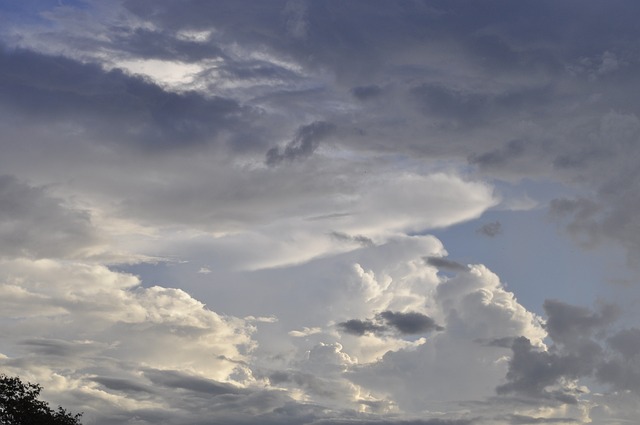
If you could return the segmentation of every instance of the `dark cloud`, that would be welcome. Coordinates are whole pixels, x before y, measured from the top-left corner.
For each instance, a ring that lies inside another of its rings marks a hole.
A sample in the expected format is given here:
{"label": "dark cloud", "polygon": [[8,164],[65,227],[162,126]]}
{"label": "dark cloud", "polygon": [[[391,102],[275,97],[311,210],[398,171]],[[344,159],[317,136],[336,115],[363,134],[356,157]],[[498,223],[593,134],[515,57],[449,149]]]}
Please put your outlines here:
{"label": "dark cloud", "polygon": [[640,329],[636,328],[631,328],[619,331],[607,339],[608,344],[612,355],[610,356],[600,364],[596,372],[596,376],[600,381],[609,385],[619,391],[632,391],[640,395]]}
{"label": "dark cloud", "polygon": [[548,317],[545,326],[550,338],[557,344],[562,344],[566,346],[575,346],[590,338],[597,332],[602,331],[611,324],[618,317],[619,313],[615,306],[611,305],[603,305],[600,312],[593,312],[588,308],[570,305],[557,300],[546,300],[543,307]]}
{"label": "dark cloud", "polygon": [[593,200],[584,198],[569,199],[565,198],[553,199],[549,204],[549,213],[552,218],[558,220],[568,219],[567,230],[574,238],[578,242],[582,245],[588,247],[592,247],[601,240],[604,235],[602,227],[602,219],[603,207]]}
{"label": "dark cloud", "polygon": [[153,388],[147,386],[134,381],[130,379],[122,378],[117,378],[101,376],[96,376],[98,377],[91,378],[92,381],[102,385],[106,388],[117,392],[134,393],[154,393]]}
{"label": "dark cloud", "polygon": [[[621,359],[614,355],[615,351],[635,355],[638,344],[638,332],[632,330],[619,332],[610,338],[606,337],[608,329],[617,316],[617,311],[612,305],[603,305],[597,313],[584,307],[570,305],[559,301],[546,300],[544,306],[547,317],[545,327],[553,343],[548,349],[533,346],[527,338],[522,337],[515,339],[511,347],[513,352],[506,378],[508,382],[497,387],[498,394],[515,394],[540,400],[548,400],[563,403],[576,404],[581,394],[579,389],[562,384],[565,382],[594,376],[601,382],[611,385],[617,389],[631,389],[635,391],[640,390],[640,373],[626,361],[624,353]],[[616,347],[623,349],[618,351]]]}
{"label": "dark cloud", "polygon": [[382,87],[375,85],[369,85],[367,86],[361,86],[355,87],[350,91],[354,97],[359,100],[364,101],[378,97],[382,92]]}
{"label": "dark cloud", "polygon": [[487,111],[489,99],[484,95],[476,93],[467,93],[449,88],[438,84],[425,84],[412,89],[412,93],[422,110],[427,115],[438,118],[445,119],[443,124],[448,126],[473,125],[477,125]]}
{"label": "dark cloud", "polygon": [[21,345],[26,346],[31,353],[46,356],[52,356],[68,358],[74,357],[80,354],[89,352],[96,349],[95,345],[90,343],[70,342],[65,340],[38,338],[40,339],[28,339],[21,342]]}
{"label": "dark cloud", "polygon": [[216,396],[227,394],[239,394],[245,391],[232,385],[187,374],[183,372],[168,370],[156,370],[150,369],[143,372],[144,376],[150,380],[153,384],[171,388],[184,389],[198,393]]}
{"label": "dark cloud", "polygon": [[338,323],[338,326],[344,331],[353,335],[362,336],[368,333],[379,333],[384,332],[387,328],[384,326],[377,324],[370,320],[364,320],[352,319],[345,322]]}
{"label": "dark cloud", "polygon": [[500,338],[489,340],[490,341],[481,340],[477,340],[475,341],[482,344],[485,346],[492,347],[507,348],[511,348],[514,342],[515,338],[513,337],[502,337],[504,338]]}
{"label": "dark cloud", "polygon": [[[446,129],[458,129],[473,128],[486,125],[510,115],[525,114],[532,117],[540,113],[539,108],[548,103],[554,91],[549,87],[524,87],[514,91],[509,90],[498,93],[489,93],[478,91],[457,89],[440,83],[426,83],[410,89],[411,96],[421,111],[427,116],[436,120],[437,125]],[[478,156],[472,155],[469,162],[481,165],[491,166],[502,162],[511,157],[521,155],[524,151],[524,141],[511,141],[503,150],[486,153]]]}
{"label": "dark cloud", "polygon": [[502,148],[498,149],[478,155],[472,154],[469,158],[469,163],[483,167],[494,167],[503,165],[509,161],[524,155],[527,143],[523,140],[511,140]]}
{"label": "dark cloud", "polygon": [[472,419],[441,419],[437,418],[435,419],[403,420],[400,419],[396,420],[343,420],[327,419],[313,422],[311,425],[470,425],[476,423],[476,420]]}
{"label": "dark cloud", "polygon": [[436,324],[434,320],[430,317],[421,313],[415,312],[409,312],[405,313],[388,311],[385,311],[379,314],[385,321],[387,325],[394,328],[402,334],[409,335],[416,334],[420,334],[433,331],[442,331],[444,328]]}
{"label": "dark cloud", "polygon": [[111,31],[114,35],[110,41],[111,47],[116,46],[121,50],[134,55],[138,58],[149,58],[173,61],[196,62],[205,59],[221,58],[226,56],[220,47],[210,40],[196,41],[178,37],[175,33],[155,29],[139,28],[131,29],[127,27],[120,26],[111,28]]}
{"label": "dark cloud", "polygon": [[500,394],[506,394],[513,393],[539,399],[553,400],[564,403],[577,404],[577,393],[569,388],[554,389],[553,386],[557,384],[560,379],[565,377],[573,380],[591,372],[593,364],[582,367],[578,357],[574,356],[564,356],[539,349],[531,345],[530,341],[523,336],[515,340],[512,346],[513,355],[509,363],[509,369],[506,376],[508,383],[499,386],[495,389]]}
{"label": "dark cloud", "polygon": [[375,319],[364,320],[353,319],[337,324],[342,330],[353,335],[362,336],[368,333],[378,334],[382,334],[390,332],[397,332],[403,335],[414,335],[443,330],[444,328],[440,326],[430,317],[421,313],[415,312],[409,312],[405,313],[388,311],[385,311],[376,315]]}
{"label": "dark cloud", "polygon": [[342,232],[337,232],[335,231],[330,233],[330,236],[340,241],[346,242],[350,242],[359,244],[363,246],[370,247],[375,245],[372,239],[362,235],[349,235]]}
{"label": "dark cloud", "polygon": [[518,425],[541,424],[557,424],[568,423],[572,424],[577,422],[577,419],[570,418],[548,417],[534,417],[530,416],[520,415],[513,414],[508,416],[507,419],[511,425]]}
{"label": "dark cloud", "polygon": [[490,237],[494,237],[502,233],[502,224],[498,221],[486,223],[476,230],[477,233]]}
{"label": "dark cloud", "polygon": [[270,166],[274,166],[284,161],[290,161],[307,158],[318,148],[320,141],[331,135],[335,130],[335,125],[324,121],[315,121],[313,123],[299,127],[294,139],[286,145],[283,152],[277,147],[271,148],[266,155],[266,164]]}
{"label": "dark cloud", "polygon": [[67,206],[63,200],[49,195],[45,188],[31,186],[18,180],[14,176],[0,175],[0,256],[24,256],[38,258],[48,257],[53,258],[78,257],[83,255],[86,251],[100,243],[97,232],[92,225],[89,212]]}
{"label": "dark cloud", "polygon": [[440,269],[444,269],[452,271],[468,271],[469,267],[461,263],[441,257],[430,256],[432,257],[424,257],[426,263],[432,266],[436,267]]}
{"label": "dark cloud", "polygon": [[220,97],[207,97],[195,92],[173,93],[139,77],[130,76],[119,70],[105,71],[98,65],[81,63],[74,60],[58,56],[49,56],[26,50],[10,50],[2,48],[0,52],[0,107],[6,110],[29,115],[33,118],[47,122],[65,122],[73,124],[103,143],[129,146],[149,152],[213,143],[220,131],[233,129],[241,134],[248,122],[243,120],[251,114],[249,109],[241,107],[236,101]]}
{"label": "dark cloud", "polygon": [[622,330],[607,339],[610,347],[621,354],[626,359],[634,359],[640,355],[640,329],[636,328],[632,328],[628,329]]}

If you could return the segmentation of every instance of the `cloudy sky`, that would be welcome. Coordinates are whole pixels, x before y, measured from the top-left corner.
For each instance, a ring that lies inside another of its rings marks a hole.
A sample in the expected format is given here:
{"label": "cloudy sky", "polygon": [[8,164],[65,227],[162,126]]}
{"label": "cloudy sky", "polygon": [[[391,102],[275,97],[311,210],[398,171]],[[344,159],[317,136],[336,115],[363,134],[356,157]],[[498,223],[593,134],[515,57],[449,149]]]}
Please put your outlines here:
{"label": "cloudy sky", "polygon": [[84,414],[84,424],[395,425],[630,424],[640,416],[640,147],[640,3],[633,1],[188,0],[0,0],[0,372],[43,384],[47,401]]}

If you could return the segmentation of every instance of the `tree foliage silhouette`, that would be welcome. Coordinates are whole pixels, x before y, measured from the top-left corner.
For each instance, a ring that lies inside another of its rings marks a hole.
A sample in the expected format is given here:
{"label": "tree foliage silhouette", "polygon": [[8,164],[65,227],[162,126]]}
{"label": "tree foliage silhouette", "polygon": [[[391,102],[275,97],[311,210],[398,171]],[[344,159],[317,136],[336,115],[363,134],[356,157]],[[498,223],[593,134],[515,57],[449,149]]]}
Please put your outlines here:
{"label": "tree foliage silhouette", "polygon": [[71,414],[61,407],[56,410],[51,409],[47,402],[37,399],[42,389],[41,385],[30,383],[23,383],[18,377],[10,377],[0,373],[0,425],[81,425],[80,418],[81,414]]}

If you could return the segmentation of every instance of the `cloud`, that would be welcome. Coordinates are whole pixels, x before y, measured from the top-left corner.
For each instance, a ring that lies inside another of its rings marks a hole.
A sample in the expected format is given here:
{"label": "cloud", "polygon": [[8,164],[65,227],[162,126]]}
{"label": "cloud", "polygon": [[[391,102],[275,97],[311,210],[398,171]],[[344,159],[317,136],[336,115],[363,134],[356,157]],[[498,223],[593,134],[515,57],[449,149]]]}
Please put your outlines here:
{"label": "cloud", "polygon": [[92,377],[91,380],[105,387],[109,390],[113,390],[119,392],[130,392],[153,393],[155,392],[152,387],[137,383],[135,380],[131,380],[123,378],[116,378],[101,376]]}
{"label": "cloud", "polygon": [[144,376],[150,380],[155,385],[165,386],[170,388],[183,389],[212,396],[227,394],[237,394],[242,392],[241,388],[235,387],[231,385],[217,382],[213,380],[187,374],[183,372],[172,370],[148,370],[144,372]]}
{"label": "cloud", "polygon": [[338,323],[338,326],[344,331],[358,336],[362,336],[368,333],[373,333],[385,331],[387,328],[383,326],[377,325],[373,321],[367,320],[352,319],[345,322]]}
{"label": "cloud", "polygon": [[502,224],[498,221],[486,223],[476,230],[477,233],[490,237],[494,237],[502,233]]}
{"label": "cloud", "polygon": [[364,101],[375,98],[381,94],[382,88],[376,85],[370,85],[368,86],[362,86],[354,87],[351,91],[352,95],[359,100]]}
{"label": "cloud", "polygon": [[[242,358],[238,346],[251,347],[251,329],[238,319],[219,316],[181,290],[158,287],[142,288],[134,276],[113,272],[102,266],[44,260],[22,260],[2,261],[1,288],[5,291],[14,287],[21,288],[20,296],[3,297],[3,310],[5,314],[1,322],[7,338],[2,350],[14,350],[9,344],[19,343],[21,347],[16,353],[16,361],[21,358],[38,368],[60,363],[56,358],[65,358],[64,363],[71,364],[79,361],[77,368],[107,367],[114,362],[129,370],[128,362],[144,361],[149,366],[166,367],[172,364],[188,368],[197,366],[200,372],[219,379],[226,378],[235,366],[211,357],[212,352],[232,358]],[[27,328],[33,337],[25,340],[21,335]],[[163,354],[170,351],[173,355],[169,358]],[[47,383],[51,377],[41,376]],[[11,276],[20,276],[19,283]],[[37,332],[33,328],[37,323],[40,327]]]}
{"label": "cloud", "polygon": [[89,212],[66,204],[63,200],[50,195],[45,188],[31,186],[10,175],[1,175],[0,180],[0,255],[7,257],[22,257],[41,258],[45,257],[74,258],[89,256],[98,249],[101,242],[98,230],[93,226]]}
{"label": "cloud", "polygon": [[610,305],[601,305],[599,311],[547,299],[544,306],[547,317],[545,327],[552,342],[550,347],[534,347],[527,338],[521,337],[515,340],[511,348],[513,353],[509,363],[509,370],[506,376],[508,382],[497,387],[498,394],[517,394],[537,400],[554,400],[560,403],[576,404],[582,399],[587,397],[588,389],[577,384],[581,378],[594,377],[601,384],[608,385],[616,391],[640,391],[640,383],[637,359],[638,345],[638,330],[634,328],[623,329],[612,334],[614,322],[618,316],[617,311]]}
{"label": "cloud", "polygon": [[365,246],[373,246],[374,243],[372,239],[362,235],[357,235],[353,236],[340,232],[334,232],[329,233],[330,236],[340,241],[353,242]]}
{"label": "cloud", "polygon": [[443,269],[453,271],[468,271],[469,267],[468,266],[446,258],[440,257],[425,257],[426,263],[432,266]]}
{"label": "cloud", "polygon": [[376,334],[383,334],[395,331],[402,335],[415,335],[427,333],[433,331],[442,331],[444,328],[436,324],[432,318],[424,314],[417,312],[401,312],[383,311],[375,316],[375,319],[360,320],[354,319],[339,323],[338,326],[344,331],[353,335],[362,336],[369,333]]}
{"label": "cloud", "polygon": [[[0,72],[0,91],[4,100],[2,108],[22,116],[37,118],[42,123],[65,123],[91,136],[92,140],[111,146],[125,147],[148,153],[188,148],[216,143],[218,136],[223,130],[240,129],[247,124],[242,117],[251,115],[250,110],[241,106],[234,100],[215,96],[207,97],[192,91],[181,93],[170,92],[142,78],[128,75],[120,70],[105,71],[97,64],[86,64],[61,56],[52,56],[28,50],[1,48],[0,53],[0,63],[4,72]],[[42,70],[55,70],[45,74]]]}
{"label": "cloud", "polygon": [[[428,329],[435,332],[415,345],[388,350],[379,360],[353,368],[349,376],[357,385],[385,394],[396,403],[401,410],[408,412],[422,412],[436,407],[431,401],[437,399],[440,403],[463,399],[475,399],[478,394],[492,394],[506,373],[506,362],[501,360],[508,351],[502,346],[488,346],[483,348],[475,341],[479,338],[488,340],[515,338],[526,335],[541,345],[545,333],[538,318],[518,304],[511,293],[505,291],[497,277],[483,267],[475,265],[465,270],[460,270],[452,277],[438,277],[436,281],[428,285],[426,280],[421,280],[421,286],[429,296],[424,299],[426,310],[420,315],[384,313],[386,327],[397,326],[394,330],[405,333]],[[421,261],[424,268],[435,273],[435,268]],[[437,388],[423,384],[426,382],[439,382]],[[407,320],[407,327],[402,327],[400,319]],[[344,339],[345,349],[348,353],[350,347]],[[473,381],[465,377],[474,376]],[[367,338],[365,334],[357,339]]]}
{"label": "cloud", "polygon": [[318,148],[320,141],[328,137],[336,130],[333,124],[323,121],[316,121],[310,124],[302,126],[299,128],[294,139],[286,145],[282,153],[278,147],[271,148],[266,155],[266,165],[273,166],[285,161],[291,161],[299,159],[303,159],[311,155]]}
{"label": "cloud", "polygon": [[509,416],[508,419],[512,425],[537,424],[551,424],[574,423],[579,420],[572,418],[565,418],[553,417],[549,418],[545,417],[536,417],[521,415],[514,414]]}
{"label": "cloud", "polygon": [[573,306],[559,301],[551,300],[546,300],[544,304],[544,309],[548,317],[545,326],[550,338],[552,338],[554,342],[568,346],[578,343],[583,339],[587,339],[591,337],[598,331],[600,331],[612,324],[618,315],[616,307],[612,305],[603,305],[601,312],[595,313],[588,308]]}
{"label": "cloud", "polygon": [[476,421],[469,419],[419,419],[417,420],[401,420],[397,421],[381,420],[377,421],[341,420],[324,420],[313,422],[313,425],[471,425]]}
{"label": "cloud", "polygon": [[435,330],[439,331],[445,329],[436,324],[432,318],[423,314],[416,312],[408,312],[404,313],[400,312],[385,311],[379,314],[388,325],[394,328],[402,334],[408,335],[419,334]]}
{"label": "cloud", "polygon": [[[340,3],[281,1],[218,2],[129,0],[104,6],[98,2],[4,7],[0,22],[0,122],[2,147],[0,189],[0,298],[3,366],[42,382],[56,400],[85,404],[88,418],[97,423],[125,423],[132,418],[150,423],[392,423],[453,424],[495,422],[539,423],[637,420],[638,336],[631,319],[609,307],[591,309],[551,300],[545,303],[546,321],[527,309],[530,293],[512,294],[486,266],[461,264],[447,257],[442,243],[424,232],[439,228],[445,241],[456,233],[443,228],[476,219],[493,206],[535,197],[583,248],[613,241],[627,251],[630,265],[637,262],[640,244],[638,237],[638,78],[636,4],[503,3],[490,10],[481,4],[376,1]],[[495,237],[502,228],[498,222],[468,224],[484,236]],[[450,252],[475,248],[452,236]],[[541,223],[532,223],[530,232],[545,231]],[[509,186],[502,200],[493,189]],[[130,265],[146,258],[157,263]]]}
{"label": "cloud", "polygon": [[526,337],[520,337],[514,341],[512,348],[513,356],[509,364],[509,370],[506,377],[509,382],[496,388],[498,394],[514,393],[537,398],[555,400],[562,403],[576,404],[579,392],[571,388],[552,388],[561,378],[565,378],[574,380],[591,372],[592,364],[582,364],[581,359],[573,356],[562,356],[534,348]]}

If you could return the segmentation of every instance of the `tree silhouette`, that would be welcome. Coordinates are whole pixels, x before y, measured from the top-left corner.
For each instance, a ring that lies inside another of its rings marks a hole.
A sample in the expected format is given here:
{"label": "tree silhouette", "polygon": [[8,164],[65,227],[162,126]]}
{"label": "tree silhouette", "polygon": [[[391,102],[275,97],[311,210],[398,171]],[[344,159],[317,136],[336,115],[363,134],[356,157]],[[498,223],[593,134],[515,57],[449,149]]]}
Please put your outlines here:
{"label": "tree silhouette", "polygon": [[0,373],[0,425],[81,425],[80,418],[81,414],[71,414],[61,407],[56,410],[51,409],[47,402],[37,399],[42,389],[41,385],[30,383],[23,383],[18,377],[9,377]]}

